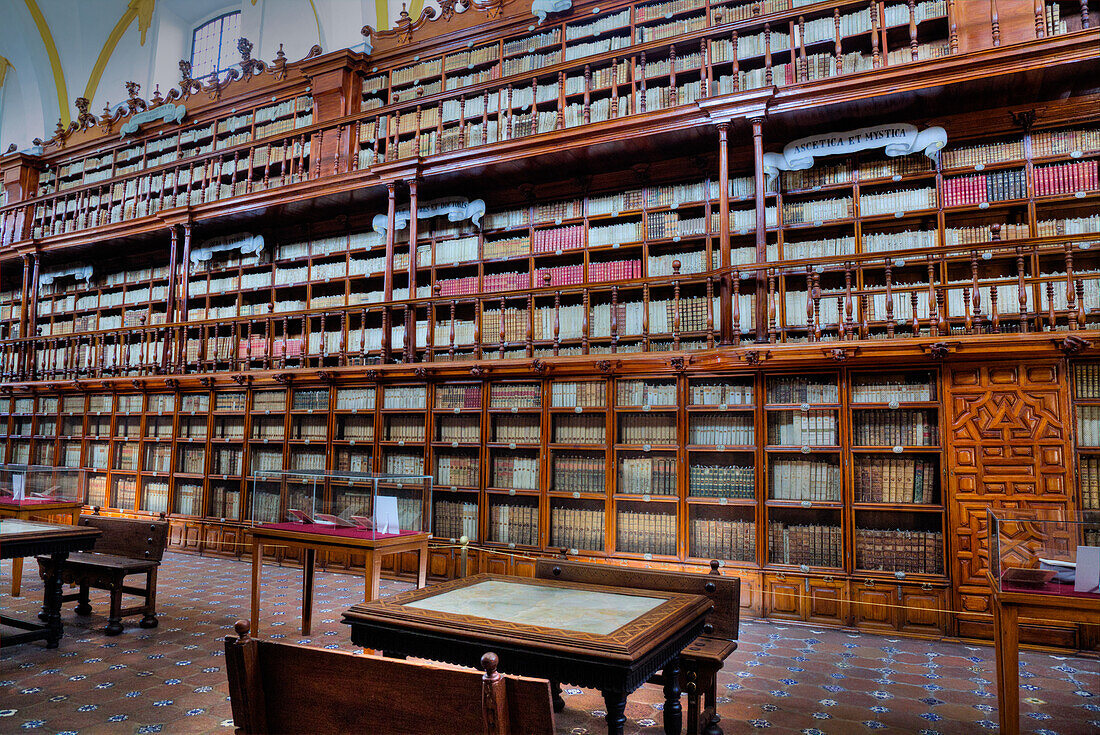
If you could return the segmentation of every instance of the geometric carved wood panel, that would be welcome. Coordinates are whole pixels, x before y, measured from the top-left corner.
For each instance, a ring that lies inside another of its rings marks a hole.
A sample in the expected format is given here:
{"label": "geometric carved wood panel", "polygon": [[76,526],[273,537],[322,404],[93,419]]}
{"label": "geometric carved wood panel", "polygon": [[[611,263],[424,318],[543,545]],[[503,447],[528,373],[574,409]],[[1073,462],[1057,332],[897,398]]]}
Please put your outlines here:
{"label": "geometric carved wood panel", "polygon": [[1009,364],[990,363],[949,365],[945,371],[948,475],[947,501],[950,557],[954,562],[952,573],[960,612],[989,613],[988,582],[988,534],[986,509],[1041,509],[1069,514],[1075,511],[1072,468],[1071,429],[1066,365],[1062,361]]}

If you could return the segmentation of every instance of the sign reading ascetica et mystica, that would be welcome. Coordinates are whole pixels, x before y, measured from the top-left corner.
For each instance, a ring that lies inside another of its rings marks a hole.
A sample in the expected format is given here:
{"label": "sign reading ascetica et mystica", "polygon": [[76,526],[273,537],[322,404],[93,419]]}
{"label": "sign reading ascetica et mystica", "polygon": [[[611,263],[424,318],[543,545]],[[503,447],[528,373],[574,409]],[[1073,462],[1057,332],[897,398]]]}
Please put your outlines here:
{"label": "sign reading ascetica et mystica", "polygon": [[774,178],[782,171],[805,170],[812,168],[817,157],[836,155],[883,147],[887,156],[894,157],[920,152],[933,160],[937,159],[940,150],[947,144],[947,133],[942,127],[930,127],[920,132],[914,124],[899,123],[862,128],[844,132],[813,135],[793,141],[785,146],[782,153],[766,153],[763,158],[763,168],[769,180]]}

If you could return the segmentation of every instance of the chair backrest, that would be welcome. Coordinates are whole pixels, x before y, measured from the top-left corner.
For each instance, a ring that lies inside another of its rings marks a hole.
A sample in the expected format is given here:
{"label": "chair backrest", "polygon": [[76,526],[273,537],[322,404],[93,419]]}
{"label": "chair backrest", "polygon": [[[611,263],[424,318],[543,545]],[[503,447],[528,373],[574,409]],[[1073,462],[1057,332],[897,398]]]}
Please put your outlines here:
{"label": "chair backrest", "polygon": [[668,592],[692,593],[710,597],[715,604],[704,625],[704,635],[729,640],[738,639],[740,602],[740,578],[719,575],[717,562],[712,562],[711,573],[705,574],[645,569],[586,562],[575,562],[561,559],[543,558],[536,562],[536,578],[557,579],[574,582]]}
{"label": "chair backrest", "polygon": [[485,673],[365,655],[360,655],[251,638],[247,621],[236,622],[237,637],[225,638],[226,661],[234,722],[240,735],[264,735],[276,733],[357,733],[419,735],[554,735],[552,700],[548,681],[499,674],[496,654],[488,653],[481,659]]}
{"label": "chair backrest", "polygon": [[97,539],[93,551],[144,560],[161,561],[167,545],[170,524],[164,520],[154,520],[119,518],[96,515],[81,515],[78,525],[95,527],[101,530],[103,534]]}

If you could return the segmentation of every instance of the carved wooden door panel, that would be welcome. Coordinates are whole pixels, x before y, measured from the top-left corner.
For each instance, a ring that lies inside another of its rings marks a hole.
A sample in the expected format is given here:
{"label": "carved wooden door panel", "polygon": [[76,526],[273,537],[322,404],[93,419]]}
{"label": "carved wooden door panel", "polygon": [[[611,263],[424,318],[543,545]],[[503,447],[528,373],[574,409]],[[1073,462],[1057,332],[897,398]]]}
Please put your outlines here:
{"label": "carved wooden door panel", "polygon": [[946,418],[948,425],[948,470],[947,507],[950,557],[954,560],[953,576],[958,611],[982,614],[990,612],[987,580],[988,557],[986,509],[1044,509],[1076,512],[1072,478],[1071,430],[1066,365],[1065,361],[1024,363],[992,363],[951,365],[945,370]]}

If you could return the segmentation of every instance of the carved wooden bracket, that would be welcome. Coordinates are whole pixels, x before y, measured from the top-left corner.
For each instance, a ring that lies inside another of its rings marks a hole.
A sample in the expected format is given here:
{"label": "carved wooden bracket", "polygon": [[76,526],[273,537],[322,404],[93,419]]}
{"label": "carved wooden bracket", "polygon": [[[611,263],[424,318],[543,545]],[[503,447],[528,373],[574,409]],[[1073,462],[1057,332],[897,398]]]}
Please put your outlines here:
{"label": "carved wooden bracket", "polygon": [[612,360],[604,360],[596,361],[595,365],[598,370],[606,375],[610,375],[615,370],[621,367],[622,363],[620,360],[610,361]]}
{"label": "carved wooden bracket", "polygon": [[230,376],[232,380],[239,385],[245,385],[251,383],[252,379],[252,376],[244,374]]}
{"label": "carved wooden bracket", "polygon": [[132,386],[136,389],[141,390],[144,386],[144,381],[135,379],[130,381]]}
{"label": "carved wooden bracket", "polygon": [[318,379],[324,382],[329,383],[333,382],[335,375],[330,371],[326,371],[322,370],[317,372]]}
{"label": "carved wooden bracket", "polygon": [[1021,128],[1026,132],[1032,128],[1037,118],[1036,110],[1030,109],[1031,110],[1013,111],[1009,113],[1014,124]]}
{"label": "carved wooden bracket", "polygon": [[293,379],[293,375],[289,373],[277,373],[272,376],[272,379],[277,383],[284,385],[289,385]]}
{"label": "carved wooden bracket", "polygon": [[747,350],[741,354],[741,357],[747,365],[759,365],[770,358],[771,354],[770,350]]}
{"label": "carved wooden bracket", "polygon": [[532,370],[540,375],[544,375],[549,372],[550,368],[549,364],[545,361],[541,359],[533,359],[531,366]]}
{"label": "carved wooden bracket", "polygon": [[427,378],[428,374],[428,368],[424,366],[418,366],[414,368],[414,376],[419,379],[423,379]]}
{"label": "carved wooden bracket", "polygon": [[377,381],[380,374],[378,370],[373,368],[365,370],[365,375],[367,379],[373,381]]}
{"label": "carved wooden bracket", "polygon": [[843,362],[854,356],[858,353],[859,348],[854,346],[846,346],[844,347],[835,347],[823,349],[823,355],[828,358],[838,362]]}
{"label": "carved wooden bracket", "polygon": [[670,358],[669,363],[670,368],[679,372],[684,370],[689,365],[693,364],[695,361],[693,356],[689,356],[686,358],[683,356],[677,356]]}
{"label": "carved wooden bracket", "polygon": [[1060,340],[1055,340],[1056,346],[1064,353],[1071,356],[1079,354],[1092,347],[1092,342],[1076,335],[1069,335]]}
{"label": "carved wooden bracket", "polygon": [[175,378],[166,378],[164,381],[167,388],[175,390],[179,388],[180,384],[179,380]]}
{"label": "carved wooden bracket", "polygon": [[46,383],[44,387],[48,391],[55,391],[59,388],[58,384],[54,383]]}
{"label": "carved wooden bracket", "polygon": [[922,346],[922,350],[925,350],[930,357],[934,359],[941,360],[945,358],[950,354],[957,351],[959,347],[959,343],[937,342],[927,346]]}
{"label": "carved wooden bracket", "polygon": [[206,387],[212,387],[214,383],[214,379],[209,377],[200,377],[198,381],[201,386]]}
{"label": "carved wooden bracket", "polygon": [[487,376],[489,371],[486,367],[480,365],[476,365],[471,367],[469,371],[472,376],[476,378],[479,378]]}

